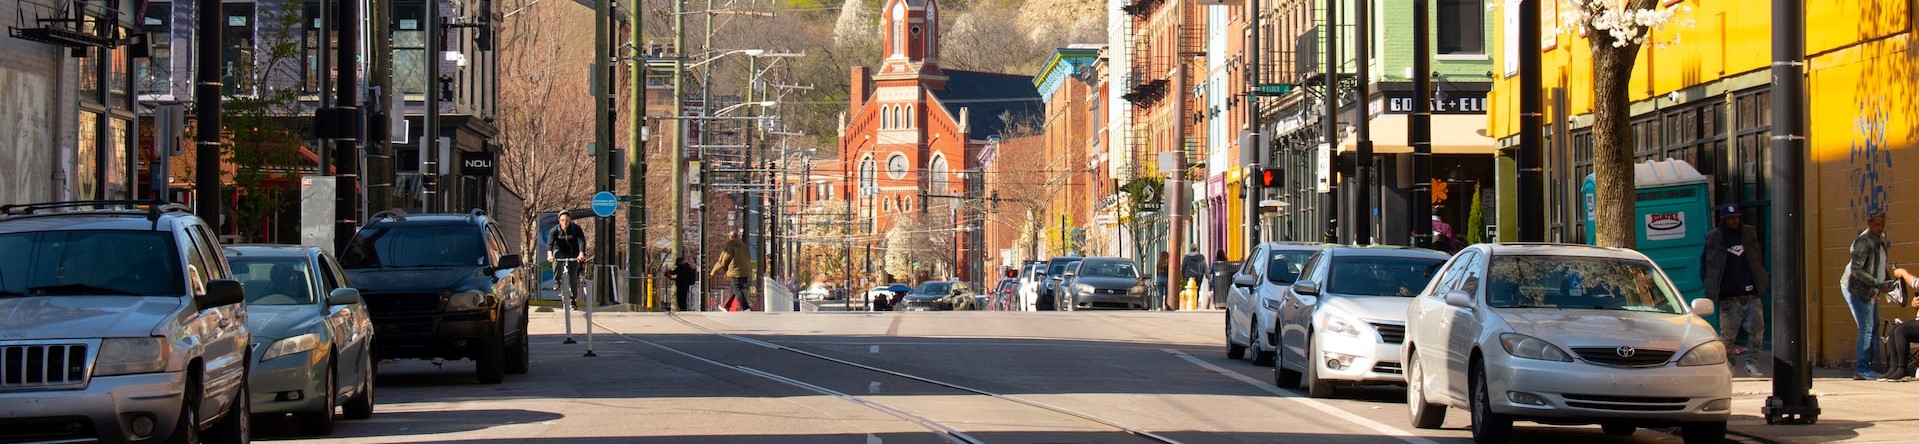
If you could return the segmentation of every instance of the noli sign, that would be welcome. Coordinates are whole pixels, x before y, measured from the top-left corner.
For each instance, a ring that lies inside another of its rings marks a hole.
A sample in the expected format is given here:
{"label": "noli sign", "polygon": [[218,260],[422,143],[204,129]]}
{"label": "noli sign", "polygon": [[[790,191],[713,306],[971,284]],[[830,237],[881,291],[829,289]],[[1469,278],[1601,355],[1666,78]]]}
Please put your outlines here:
{"label": "noli sign", "polygon": [[493,176],[495,171],[494,167],[496,158],[494,153],[490,152],[465,152],[461,154],[460,169],[462,175],[489,177]]}
{"label": "noli sign", "polygon": [[1646,240],[1658,240],[1679,239],[1684,237],[1686,232],[1684,212],[1673,212],[1669,213],[1653,213],[1645,215]]}

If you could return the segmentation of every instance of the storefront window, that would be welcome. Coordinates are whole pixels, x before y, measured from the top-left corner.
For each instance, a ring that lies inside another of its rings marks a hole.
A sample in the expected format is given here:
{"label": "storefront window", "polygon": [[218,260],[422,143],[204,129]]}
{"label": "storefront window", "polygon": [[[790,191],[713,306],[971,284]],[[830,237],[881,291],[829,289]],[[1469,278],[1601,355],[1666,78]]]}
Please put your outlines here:
{"label": "storefront window", "polygon": [[94,112],[82,111],[79,115],[74,163],[73,188],[73,199],[94,199],[99,188],[97,146],[99,114]]}
{"label": "storefront window", "polygon": [[108,142],[110,149],[107,156],[107,170],[105,186],[107,197],[112,198],[132,197],[127,193],[130,189],[128,167],[129,157],[128,144],[130,121],[123,119],[115,118],[110,121],[109,138]]}
{"label": "storefront window", "polygon": [[255,5],[251,3],[225,3],[224,8],[225,28],[222,32],[223,65],[221,69],[221,78],[224,94],[250,94],[253,89],[253,64],[255,52],[254,40],[255,18]]}
{"label": "storefront window", "polygon": [[397,1],[392,4],[394,21],[391,25],[393,52],[393,80],[400,91],[406,94],[425,94],[427,83],[425,15],[426,3],[414,1]]}

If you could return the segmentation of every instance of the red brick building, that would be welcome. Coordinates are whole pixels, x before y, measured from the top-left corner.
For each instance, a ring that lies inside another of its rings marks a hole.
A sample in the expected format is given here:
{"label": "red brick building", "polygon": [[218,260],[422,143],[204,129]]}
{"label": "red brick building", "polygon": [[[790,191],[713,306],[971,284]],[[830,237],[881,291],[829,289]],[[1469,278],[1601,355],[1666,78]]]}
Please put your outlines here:
{"label": "red brick building", "polygon": [[844,197],[855,201],[854,209],[870,216],[869,242],[884,246],[886,232],[903,218],[915,217],[926,223],[920,230],[951,236],[952,251],[941,254],[952,259],[951,269],[939,270],[932,263],[915,274],[938,278],[950,277],[980,283],[982,236],[978,229],[983,205],[980,178],[981,151],[1012,122],[1039,114],[1040,102],[1030,76],[942,69],[939,65],[940,41],[937,0],[888,0],[881,11],[883,61],[877,70],[869,67],[852,67],[848,122],[842,133],[840,151],[845,179]]}

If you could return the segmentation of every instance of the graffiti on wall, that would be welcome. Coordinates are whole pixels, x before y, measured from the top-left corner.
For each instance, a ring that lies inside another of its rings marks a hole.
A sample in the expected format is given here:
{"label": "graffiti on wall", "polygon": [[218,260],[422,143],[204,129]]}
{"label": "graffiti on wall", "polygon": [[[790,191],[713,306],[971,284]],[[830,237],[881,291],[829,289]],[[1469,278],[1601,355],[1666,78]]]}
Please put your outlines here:
{"label": "graffiti on wall", "polygon": [[8,92],[0,95],[0,202],[21,202],[51,200],[55,195],[50,173],[54,168],[55,141],[52,136],[53,122],[50,118],[54,105],[52,98],[53,84],[43,74],[0,68],[0,91]]}
{"label": "graffiti on wall", "polygon": [[1854,119],[1854,134],[1848,150],[1848,163],[1856,171],[1851,177],[1851,196],[1849,206],[1860,220],[1872,212],[1885,210],[1890,198],[1889,185],[1893,168],[1891,152],[1887,137],[1887,129],[1889,114],[1885,109],[1882,98],[1873,97],[1859,104],[1859,113]]}

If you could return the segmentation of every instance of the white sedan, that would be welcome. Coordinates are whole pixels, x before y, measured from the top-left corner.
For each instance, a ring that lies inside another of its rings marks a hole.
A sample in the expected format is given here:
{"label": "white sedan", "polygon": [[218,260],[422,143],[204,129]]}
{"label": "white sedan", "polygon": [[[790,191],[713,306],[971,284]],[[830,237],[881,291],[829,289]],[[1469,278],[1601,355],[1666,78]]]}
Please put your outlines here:
{"label": "white sedan", "polygon": [[1400,354],[1404,335],[1406,306],[1425,287],[1448,257],[1445,253],[1424,249],[1382,246],[1347,246],[1328,249],[1314,256],[1300,275],[1298,282],[1280,295],[1276,326],[1280,349],[1275,367],[1275,384],[1285,388],[1297,387],[1304,379],[1310,397],[1331,397],[1337,385],[1396,384],[1404,382]]}
{"label": "white sedan", "polygon": [[1726,349],[1704,317],[1713,311],[1711,300],[1697,299],[1688,307],[1665,274],[1645,256],[1632,250],[1549,244],[1504,245],[1477,244],[1459,252],[1408,308],[1408,336],[1403,358],[1407,364],[1409,420],[1417,428],[1438,428],[1448,407],[1470,409],[1474,439],[1479,442],[1507,442],[1516,419],[1555,424],[1600,424],[1607,434],[1627,435],[1637,427],[1680,426],[1685,443],[1719,443],[1725,435],[1731,407],[1731,370],[1726,364]]}

